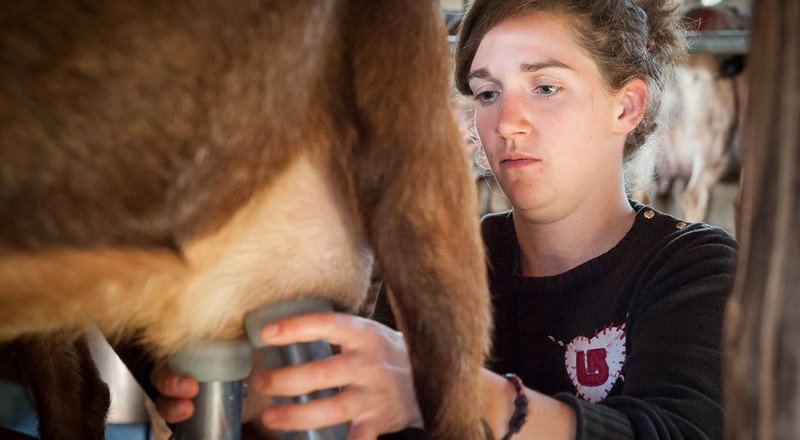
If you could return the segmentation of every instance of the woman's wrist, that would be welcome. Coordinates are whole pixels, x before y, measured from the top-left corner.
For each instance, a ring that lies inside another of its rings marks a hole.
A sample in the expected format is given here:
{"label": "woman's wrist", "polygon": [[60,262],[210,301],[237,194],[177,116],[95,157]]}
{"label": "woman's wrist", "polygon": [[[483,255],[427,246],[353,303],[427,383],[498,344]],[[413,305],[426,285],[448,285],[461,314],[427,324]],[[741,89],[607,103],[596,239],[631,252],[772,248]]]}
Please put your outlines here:
{"label": "woman's wrist", "polygon": [[500,438],[505,434],[508,427],[508,423],[514,412],[514,401],[515,391],[514,387],[506,378],[488,370],[484,369],[482,373],[482,391],[484,415],[488,424],[491,428],[495,438]]}
{"label": "woman's wrist", "polygon": [[[553,398],[529,389],[522,389],[528,399],[527,412],[527,418],[520,431],[512,436],[512,440],[536,439],[561,440],[570,440],[575,438],[576,419],[573,410],[566,404]],[[514,384],[504,377],[488,370],[484,369],[482,373],[482,390],[484,415],[496,438],[500,439],[508,433],[510,422],[515,413],[517,397],[517,393]]]}
{"label": "woman's wrist", "polygon": [[520,431],[525,423],[527,418],[529,399],[528,401],[527,392],[523,383],[520,377],[512,373],[509,373],[504,376],[514,387],[515,394],[514,399],[514,411],[508,423],[508,430],[501,440],[509,440],[512,436]]}

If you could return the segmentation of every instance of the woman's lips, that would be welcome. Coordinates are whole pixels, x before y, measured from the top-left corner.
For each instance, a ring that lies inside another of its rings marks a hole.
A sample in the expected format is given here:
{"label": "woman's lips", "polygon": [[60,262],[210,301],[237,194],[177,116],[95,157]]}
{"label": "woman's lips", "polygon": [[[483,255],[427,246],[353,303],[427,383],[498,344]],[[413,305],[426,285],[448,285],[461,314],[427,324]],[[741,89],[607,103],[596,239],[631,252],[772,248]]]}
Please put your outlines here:
{"label": "woman's lips", "polygon": [[505,159],[501,161],[501,165],[506,168],[518,168],[533,165],[541,160],[533,158],[527,157],[519,157],[513,158]]}

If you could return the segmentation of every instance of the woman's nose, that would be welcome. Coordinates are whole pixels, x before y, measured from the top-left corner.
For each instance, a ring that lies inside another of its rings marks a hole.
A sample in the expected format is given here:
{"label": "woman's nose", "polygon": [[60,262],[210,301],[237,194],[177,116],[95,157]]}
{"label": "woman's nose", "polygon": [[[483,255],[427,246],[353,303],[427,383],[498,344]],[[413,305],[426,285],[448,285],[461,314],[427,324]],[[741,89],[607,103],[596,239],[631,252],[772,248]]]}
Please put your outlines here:
{"label": "woman's nose", "polygon": [[511,94],[506,94],[501,101],[497,118],[496,129],[497,135],[506,138],[530,134],[531,129],[530,119],[527,116],[525,100],[519,96]]}

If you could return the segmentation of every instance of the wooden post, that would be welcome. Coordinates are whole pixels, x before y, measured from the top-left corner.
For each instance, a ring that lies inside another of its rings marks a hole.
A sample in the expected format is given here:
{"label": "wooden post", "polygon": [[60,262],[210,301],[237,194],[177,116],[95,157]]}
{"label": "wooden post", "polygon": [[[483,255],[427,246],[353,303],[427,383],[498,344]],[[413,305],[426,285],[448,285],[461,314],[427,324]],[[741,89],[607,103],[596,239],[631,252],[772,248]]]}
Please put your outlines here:
{"label": "wooden post", "polygon": [[743,171],[737,235],[740,245],[736,282],[726,315],[723,366],[726,414],[725,435],[726,439],[800,439],[800,221],[800,82],[800,3],[796,0],[754,0],[754,16],[748,65],[749,73],[749,94],[742,146]]}

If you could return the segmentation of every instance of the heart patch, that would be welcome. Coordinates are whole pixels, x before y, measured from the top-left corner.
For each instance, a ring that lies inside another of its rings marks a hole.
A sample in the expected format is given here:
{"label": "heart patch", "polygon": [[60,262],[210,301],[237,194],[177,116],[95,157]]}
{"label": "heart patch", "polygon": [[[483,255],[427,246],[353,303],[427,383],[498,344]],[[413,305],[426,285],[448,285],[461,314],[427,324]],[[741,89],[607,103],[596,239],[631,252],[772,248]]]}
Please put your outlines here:
{"label": "heart patch", "polygon": [[581,336],[574,338],[567,346],[565,357],[565,364],[570,378],[580,397],[589,402],[596,403],[607,397],[613,386],[621,376],[621,371],[624,364],[626,352],[625,346],[626,336],[623,325],[618,327],[612,325],[599,332],[591,339]]}

